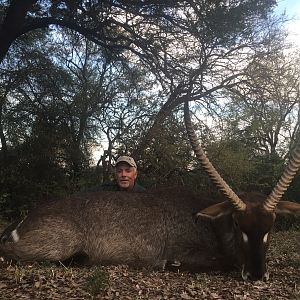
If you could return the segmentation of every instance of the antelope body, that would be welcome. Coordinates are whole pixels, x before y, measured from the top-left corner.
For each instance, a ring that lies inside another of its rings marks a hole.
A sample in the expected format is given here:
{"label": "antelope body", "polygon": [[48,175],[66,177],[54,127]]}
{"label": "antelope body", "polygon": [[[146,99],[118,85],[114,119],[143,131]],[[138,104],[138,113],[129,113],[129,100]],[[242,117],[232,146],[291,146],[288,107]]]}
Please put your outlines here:
{"label": "antelope body", "polygon": [[[266,269],[265,256],[269,241],[269,233],[273,225],[275,213],[267,213],[260,207],[266,197],[258,193],[250,193],[240,196],[247,205],[246,212],[235,212],[231,204],[225,201],[203,208],[211,203],[210,199],[198,196],[191,193],[168,190],[166,192],[152,193],[97,192],[73,196],[59,201],[55,201],[42,205],[31,212],[22,222],[13,224],[7,228],[1,236],[0,253],[4,258],[25,261],[63,261],[79,254],[86,258],[84,263],[91,264],[126,264],[136,267],[148,267],[158,269],[176,269],[196,272],[212,270],[229,270],[240,265],[242,269],[242,275],[244,279],[260,279],[269,277]],[[291,212],[299,207],[289,202],[280,202],[280,209],[284,212]],[[234,224],[239,222],[239,228]]]}
{"label": "antelope body", "polygon": [[[73,196],[63,200],[50,202],[35,209],[21,222],[16,224],[5,230],[1,237],[0,254],[9,259],[28,261],[63,261],[78,254],[84,255],[88,264],[126,264],[136,267],[149,267],[158,269],[171,268],[196,271],[201,271],[213,269],[232,269],[236,262],[237,246],[231,224],[232,220],[226,217],[220,220],[221,226],[216,227],[208,220],[200,217],[195,223],[195,213],[199,212],[209,200],[205,198],[201,199],[192,193],[167,190],[166,192],[152,193],[98,192]],[[224,238],[227,239],[226,249],[220,251],[220,245],[225,242]],[[224,234],[223,228],[230,230]]]}
{"label": "antelope body", "polygon": [[212,166],[198,142],[192,127],[187,102],[185,108],[185,123],[192,147],[208,175],[227,199],[215,204],[209,199],[178,191],[134,193],[114,192],[102,192],[77,195],[64,200],[52,202],[41,206],[31,213],[21,222],[10,225],[1,235],[0,248],[0,255],[17,260],[62,261],[78,254],[85,255],[87,263],[114,264],[127,264],[138,267],[143,266],[162,269],[171,268],[195,271],[231,269],[235,266],[240,266],[243,279],[247,280],[268,279],[269,275],[266,266],[266,253],[268,248],[271,230],[277,213],[300,214],[300,204],[280,200],[300,166],[300,147],[296,148],[295,152],[281,178],[269,196],[253,192],[238,196],[231,189]]}

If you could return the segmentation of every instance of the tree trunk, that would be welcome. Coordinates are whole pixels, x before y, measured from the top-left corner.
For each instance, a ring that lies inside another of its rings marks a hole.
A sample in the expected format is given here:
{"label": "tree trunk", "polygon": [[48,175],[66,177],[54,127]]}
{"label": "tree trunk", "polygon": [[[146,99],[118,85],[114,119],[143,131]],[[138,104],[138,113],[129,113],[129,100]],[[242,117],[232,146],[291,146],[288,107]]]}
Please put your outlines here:
{"label": "tree trunk", "polygon": [[12,0],[10,5],[7,10],[6,15],[3,22],[0,27],[0,63],[2,62],[9,49],[11,45],[16,39],[16,38],[22,34],[23,27],[28,10],[38,1],[36,0]]}

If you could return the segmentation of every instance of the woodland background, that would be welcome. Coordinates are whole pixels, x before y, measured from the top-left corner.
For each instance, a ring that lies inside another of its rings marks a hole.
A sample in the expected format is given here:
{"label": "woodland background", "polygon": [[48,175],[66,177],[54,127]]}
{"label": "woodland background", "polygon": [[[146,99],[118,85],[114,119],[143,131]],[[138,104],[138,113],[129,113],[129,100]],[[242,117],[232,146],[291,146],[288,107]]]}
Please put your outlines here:
{"label": "woodland background", "polygon": [[[200,140],[213,164],[235,191],[257,190],[268,193],[276,183],[295,145],[299,140],[299,100],[300,50],[287,42],[284,27],[286,16],[272,13],[277,1],[246,0],[242,1],[228,0],[144,1],[116,0],[55,1],[43,0],[1,0],[0,6],[0,216],[7,220],[22,216],[32,205],[50,198],[63,196],[111,179],[112,166],[119,155],[132,155],[139,164],[139,182],[146,187],[182,185],[194,190],[214,194],[216,190],[193,155],[185,131],[183,120],[183,103],[188,99],[193,115],[193,121]],[[300,174],[298,174],[284,198],[300,202]],[[294,219],[285,219],[280,228],[298,226]]]}

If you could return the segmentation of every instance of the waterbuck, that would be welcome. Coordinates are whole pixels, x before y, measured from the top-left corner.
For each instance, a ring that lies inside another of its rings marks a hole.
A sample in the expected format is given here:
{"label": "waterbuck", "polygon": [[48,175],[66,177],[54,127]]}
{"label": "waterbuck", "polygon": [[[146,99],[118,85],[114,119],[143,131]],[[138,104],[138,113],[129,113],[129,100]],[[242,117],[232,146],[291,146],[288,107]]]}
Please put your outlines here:
{"label": "waterbuck", "polygon": [[[184,110],[184,114],[185,124],[189,139],[192,147],[203,168],[218,188],[228,200],[208,207],[196,214],[199,217],[203,217],[215,220],[226,216],[232,220],[232,225],[229,236],[233,234],[233,230],[235,230],[235,237],[239,238],[240,242],[240,246],[236,254],[241,256],[241,272],[243,280],[252,279],[263,279],[267,280],[269,277],[266,266],[266,254],[269,244],[270,232],[274,224],[276,213],[293,214],[300,214],[300,204],[287,201],[280,201],[284,193],[289,186],[300,166],[300,144],[298,144],[287,166],[278,182],[268,197],[260,193],[247,193],[241,198],[232,190],[215,169],[205,154],[198,140],[192,125],[189,110],[188,103],[186,100]],[[222,234],[229,234],[226,230]]]}
{"label": "waterbuck", "polygon": [[100,192],[79,194],[60,201],[52,201],[33,210],[23,221],[10,225],[0,236],[0,254],[6,258],[24,261],[62,261],[78,255],[84,257],[87,264],[127,264],[135,267],[170,268],[193,271],[228,270],[240,265],[244,280],[269,279],[265,259],[269,241],[269,234],[275,219],[275,213],[300,213],[300,205],[292,202],[279,201],[283,193],[287,188],[300,165],[300,149],[298,148],[283,175],[269,197],[253,192],[238,196],[233,192],[216,171],[207,158],[196,139],[191,123],[187,103],[185,109],[185,118],[188,134],[195,153],[209,175],[226,197],[225,201],[213,204],[211,199],[196,196],[188,192],[173,190],[139,193],[111,192]]}

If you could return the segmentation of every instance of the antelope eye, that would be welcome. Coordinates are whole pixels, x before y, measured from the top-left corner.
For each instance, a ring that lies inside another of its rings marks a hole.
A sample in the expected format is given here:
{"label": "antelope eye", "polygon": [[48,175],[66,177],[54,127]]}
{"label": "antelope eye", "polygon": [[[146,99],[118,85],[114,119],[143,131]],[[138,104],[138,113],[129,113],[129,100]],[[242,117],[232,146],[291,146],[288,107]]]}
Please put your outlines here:
{"label": "antelope eye", "polygon": [[232,216],[233,224],[234,227],[239,227],[239,225],[236,218],[235,219],[235,215],[233,212]]}

